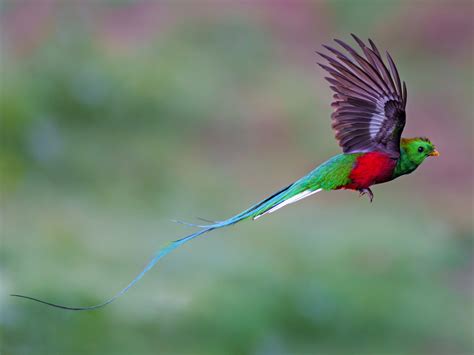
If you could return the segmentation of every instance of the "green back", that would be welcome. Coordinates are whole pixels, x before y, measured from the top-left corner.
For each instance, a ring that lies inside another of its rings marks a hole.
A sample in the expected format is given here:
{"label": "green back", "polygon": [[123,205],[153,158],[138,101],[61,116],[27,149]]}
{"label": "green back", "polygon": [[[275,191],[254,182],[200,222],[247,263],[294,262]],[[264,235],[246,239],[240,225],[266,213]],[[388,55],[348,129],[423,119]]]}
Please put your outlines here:
{"label": "green back", "polygon": [[324,190],[333,190],[350,183],[349,176],[355,161],[363,153],[357,153],[353,154],[340,154],[333,157],[319,166],[306,176],[299,181],[314,190],[320,188]]}

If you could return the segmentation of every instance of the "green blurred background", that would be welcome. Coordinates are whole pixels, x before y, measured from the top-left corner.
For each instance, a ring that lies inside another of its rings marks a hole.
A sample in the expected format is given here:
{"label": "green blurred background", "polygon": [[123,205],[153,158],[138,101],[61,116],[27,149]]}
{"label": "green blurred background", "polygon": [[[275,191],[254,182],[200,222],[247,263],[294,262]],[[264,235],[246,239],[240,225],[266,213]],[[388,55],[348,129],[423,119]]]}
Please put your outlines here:
{"label": "green blurred background", "polygon": [[[352,1],[348,2],[240,1],[46,1],[2,1],[0,18],[1,42],[1,245],[0,258],[1,354],[427,354],[473,354],[473,114],[473,1]],[[336,37],[349,41],[350,32],[374,39],[381,49],[389,49],[408,87],[408,121],[404,136],[428,135],[442,153],[438,159],[430,159],[414,174],[374,188],[374,204],[352,192],[323,193],[253,223],[244,223],[191,242],[165,259],[124,297],[102,310],[82,313],[67,312],[8,297],[8,293],[22,293],[69,305],[90,305],[110,297],[136,275],[155,249],[190,232],[189,228],[171,223],[171,219],[226,218],[288,184],[340,150],[330,129],[331,95],[314,52]]]}

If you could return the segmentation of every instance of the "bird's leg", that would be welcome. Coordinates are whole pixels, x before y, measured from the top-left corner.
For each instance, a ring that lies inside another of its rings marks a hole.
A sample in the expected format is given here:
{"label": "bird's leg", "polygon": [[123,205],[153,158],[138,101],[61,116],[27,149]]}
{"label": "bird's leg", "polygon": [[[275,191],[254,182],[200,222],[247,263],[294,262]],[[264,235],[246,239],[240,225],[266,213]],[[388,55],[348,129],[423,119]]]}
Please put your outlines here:
{"label": "bird's leg", "polygon": [[373,193],[370,188],[364,188],[359,190],[360,194],[360,196],[362,196],[366,194],[368,194],[370,201],[371,202],[373,201],[373,197],[374,197]]}

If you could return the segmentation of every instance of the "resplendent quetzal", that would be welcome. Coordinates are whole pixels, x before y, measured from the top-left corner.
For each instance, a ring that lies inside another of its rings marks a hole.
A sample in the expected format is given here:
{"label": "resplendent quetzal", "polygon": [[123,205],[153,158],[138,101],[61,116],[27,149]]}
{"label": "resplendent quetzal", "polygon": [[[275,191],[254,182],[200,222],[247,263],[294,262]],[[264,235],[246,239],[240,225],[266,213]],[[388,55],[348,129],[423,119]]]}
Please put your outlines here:
{"label": "resplendent quetzal", "polygon": [[347,53],[325,45],[329,54],[319,53],[328,63],[319,65],[331,75],[326,78],[335,94],[333,103],[332,126],[336,132],[335,136],[344,153],[334,156],[303,177],[240,213],[226,220],[213,222],[207,225],[188,224],[200,230],[174,242],[157,252],[144,269],[127,286],[105,302],[93,306],[83,307],[70,307],[48,302],[24,295],[13,295],[67,310],[90,310],[102,307],[114,301],[128,290],[163,257],[183,244],[208,232],[235,224],[245,220],[254,220],[323,190],[327,191],[342,189],[357,190],[362,195],[367,194],[372,202],[373,196],[370,186],[389,181],[412,172],[429,156],[440,155],[428,138],[421,137],[411,138],[401,138],[406,119],[405,109],[407,100],[407,92],[405,82],[401,83],[397,69],[390,55],[386,53],[388,68],[374,43],[369,39],[369,48],[357,36],[351,35],[360,47],[362,55],[341,40],[335,40]]}

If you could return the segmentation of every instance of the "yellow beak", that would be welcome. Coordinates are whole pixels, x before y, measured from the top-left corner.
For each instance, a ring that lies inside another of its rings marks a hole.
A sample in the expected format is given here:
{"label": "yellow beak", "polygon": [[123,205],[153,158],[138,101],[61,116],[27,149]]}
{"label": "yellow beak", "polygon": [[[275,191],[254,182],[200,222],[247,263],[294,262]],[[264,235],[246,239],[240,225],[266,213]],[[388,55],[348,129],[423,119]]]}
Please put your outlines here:
{"label": "yellow beak", "polygon": [[430,156],[438,157],[440,154],[435,148],[429,155]]}

